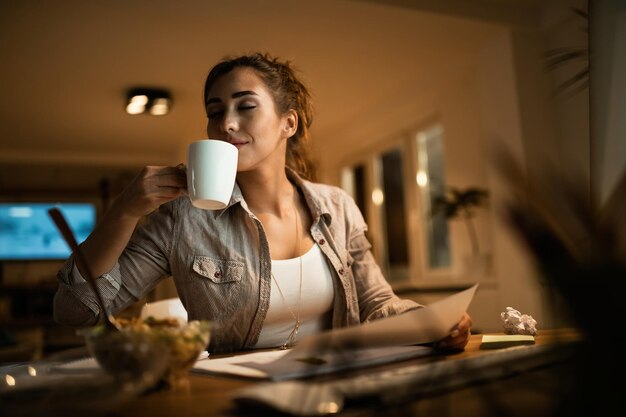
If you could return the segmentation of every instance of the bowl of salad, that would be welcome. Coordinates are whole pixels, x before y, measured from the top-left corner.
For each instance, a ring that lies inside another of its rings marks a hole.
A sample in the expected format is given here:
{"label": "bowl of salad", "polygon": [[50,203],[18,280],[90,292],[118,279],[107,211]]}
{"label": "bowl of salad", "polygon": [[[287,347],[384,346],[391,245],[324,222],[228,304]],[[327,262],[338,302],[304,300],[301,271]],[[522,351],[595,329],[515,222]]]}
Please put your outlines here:
{"label": "bowl of salad", "polygon": [[185,381],[189,370],[208,345],[210,338],[210,323],[206,321],[194,321],[184,322],[176,318],[155,318],[150,316],[145,318],[119,319],[120,331],[107,329],[103,326],[92,327],[83,332],[88,350],[104,370],[118,380],[126,384],[139,382],[146,385],[155,385],[161,381],[170,386],[176,386]]}

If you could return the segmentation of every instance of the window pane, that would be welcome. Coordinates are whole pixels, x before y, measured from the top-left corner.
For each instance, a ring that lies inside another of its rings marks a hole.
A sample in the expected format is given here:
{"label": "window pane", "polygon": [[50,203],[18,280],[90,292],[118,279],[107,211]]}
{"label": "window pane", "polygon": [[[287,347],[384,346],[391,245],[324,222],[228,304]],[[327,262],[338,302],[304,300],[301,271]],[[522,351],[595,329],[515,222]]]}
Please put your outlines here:
{"label": "window pane", "polygon": [[365,197],[366,193],[365,188],[365,167],[362,163],[355,166],[342,169],[342,188],[352,196],[366,221],[367,221],[367,207],[365,203]]}
{"label": "window pane", "polygon": [[359,208],[365,219],[367,219],[367,206],[365,200],[366,193],[365,188],[365,165],[358,165],[354,167],[354,182],[355,186],[354,191],[354,198],[356,203]]}
{"label": "window pane", "polygon": [[416,138],[417,148],[418,171],[416,175],[416,179],[419,189],[426,233],[428,265],[431,268],[442,268],[451,266],[451,254],[449,240],[448,222],[443,213],[439,213],[433,216],[431,212],[433,201],[440,196],[444,196],[445,192],[444,166],[442,137],[443,131],[439,125],[419,133]]}
{"label": "window pane", "polygon": [[390,273],[392,280],[405,279],[405,276],[408,272],[408,253],[407,230],[404,189],[403,180],[403,161],[402,154],[400,149],[395,149],[381,155],[382,181],[382,188],[384,199],[384,213],[385,229],[387,241],[387,255]]}

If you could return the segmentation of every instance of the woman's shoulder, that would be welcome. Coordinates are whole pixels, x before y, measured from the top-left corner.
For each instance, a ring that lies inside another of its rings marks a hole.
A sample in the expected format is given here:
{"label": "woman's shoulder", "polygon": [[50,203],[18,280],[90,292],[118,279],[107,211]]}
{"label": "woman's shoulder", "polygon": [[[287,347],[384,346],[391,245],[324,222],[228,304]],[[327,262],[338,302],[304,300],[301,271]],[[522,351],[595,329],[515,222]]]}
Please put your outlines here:
{"label": "woman's shoulder", "polygon": [[353,203],[352,197],[344,190],[338,186],[322,183],[307,181],[303,181],[303,184],[306,190],[315,198],[322,201],[327,201],[336,204],[349,204]]}
{"label": "woman's shoulder", "polygon": [[186,196],[180,196],[180,197],[162,204],[147,217],[152,218],[158,218],[160,222],[166,219],[171,219],[170,221],[176,222],[176,219],[185,218],[194,218],[194,210],[197,211],[191,203],[190,199]]}
{"label": "woman's shoulder", "polygon": [[[304,181],[303,187],[310,200],[310,205],[314,215],[330,215],[330,218],[337,220],[342,219],[339,224],[354,225],[360,228],[365,224],[364,220],[359,208],[351,195],[341,188],[337,186],[327,184]],[[337,224],[334,220],[333,224]]]}

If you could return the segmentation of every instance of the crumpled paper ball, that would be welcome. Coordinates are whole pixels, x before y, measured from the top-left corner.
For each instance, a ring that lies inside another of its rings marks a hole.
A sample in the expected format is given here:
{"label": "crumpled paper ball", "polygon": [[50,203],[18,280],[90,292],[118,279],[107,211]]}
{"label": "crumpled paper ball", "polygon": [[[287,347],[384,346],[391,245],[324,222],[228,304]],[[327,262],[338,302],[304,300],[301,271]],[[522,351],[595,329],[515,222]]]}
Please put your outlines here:
{"label": "crumpled paper ball", "polygon": [[537,322],[531,315],[523,314],[511,307],[506,307],[505,311],[501,313],[501,318],[503,325],[505,334],[511,334],[530,335],[535,336],[537,332],[536,326]]}

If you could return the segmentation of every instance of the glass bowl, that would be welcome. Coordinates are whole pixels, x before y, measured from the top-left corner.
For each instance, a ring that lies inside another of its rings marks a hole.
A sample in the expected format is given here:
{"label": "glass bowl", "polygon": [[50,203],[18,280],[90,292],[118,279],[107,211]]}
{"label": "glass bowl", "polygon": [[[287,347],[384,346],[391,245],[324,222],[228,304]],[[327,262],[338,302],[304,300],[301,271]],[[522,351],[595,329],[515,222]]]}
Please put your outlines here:
{"label": "glass bowl", "polygon": [[156,319],[148,317],[144,319],[120,320],[122,327],[121,331],[108,331],[102,326],[93,327],[84,332],[87,348],[102,368],[108,373],[121,382],[140,381],[145,384],[164,382],[170,386],[177,386],[186,379],[189,370],[193,365],[202,351],[206,349],[210,338],[210,326],[208,321],[193,321],[183,324],[176,319]]}

